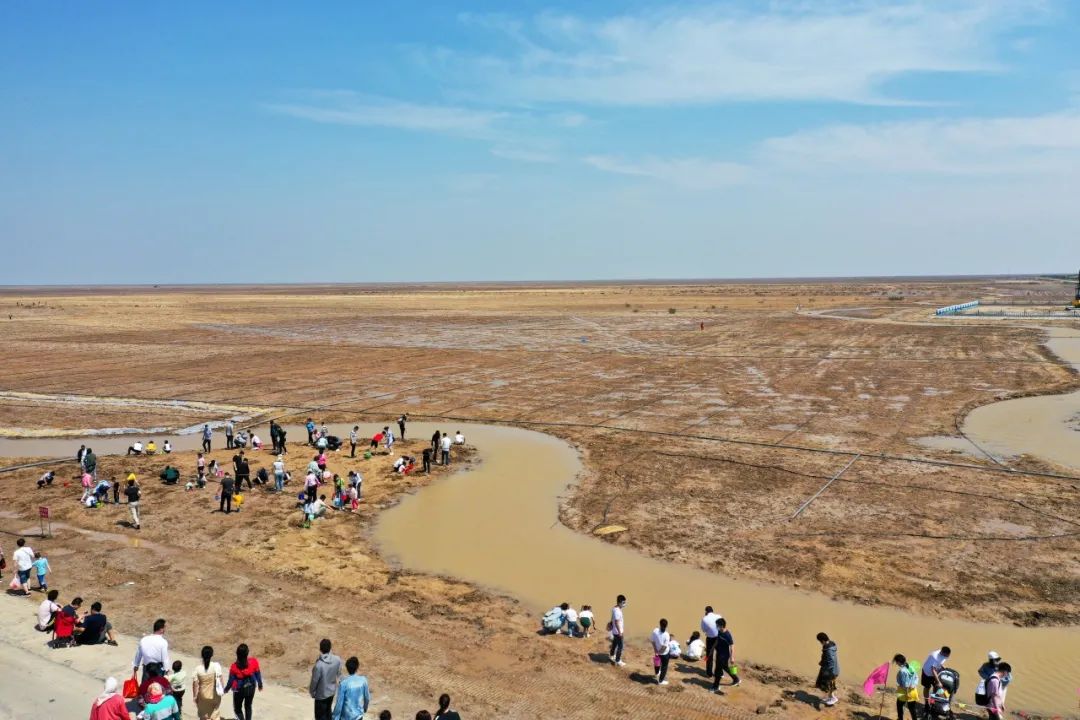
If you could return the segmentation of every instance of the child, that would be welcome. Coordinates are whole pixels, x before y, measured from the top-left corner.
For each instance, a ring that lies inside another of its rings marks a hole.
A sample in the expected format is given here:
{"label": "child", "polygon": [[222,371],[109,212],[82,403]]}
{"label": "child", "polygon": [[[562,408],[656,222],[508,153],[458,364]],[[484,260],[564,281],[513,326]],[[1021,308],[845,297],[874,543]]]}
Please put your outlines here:
{"label": "child", "polygon": [[182,670],[182,662],[177,660],[172,663],[172,672],[166,676],[170,684],[172,691],[172,695],[176,702],[177,708],[177,716],[181,715],[183,698],[185,691],[185,685],[187,678],[186,672]]}
{"label": "child", "polygon": [[37,575],[37,579],[39,584],[39,590],[44,591],[48,590],[46,579],[46,575],[51,569],[44,552],[39,552],[36,559],[33,563],[33,567]]}
{"label": "child", "polygon": [[202,452],[199,452],[197,459],[197,486],[200,488],[204,488],[206,484],[206,460]]}
{"label": "child", "polygon": [[169,440],[165,440],[163,446],[163,451],[165,454],[169,454],[172,452],[172,448],[171,444]]}
{"label": "child", "polygon": [[591,636],[591,629],[594,624],[594,617],[590,605],[583,605],[578,617],[585,639]]}
{"label": "child", "polygon": [[566,624],[566,635],[569,637],[576,637],[578,633],[579,624],[579,614],[572,606],[565,609],[564,616]]}
{"label": "child", "polygon": [[349,487],[347,494],[349,504],[349,508],[353,511],[357,511],[359,504],[358,486],[354,485]]}

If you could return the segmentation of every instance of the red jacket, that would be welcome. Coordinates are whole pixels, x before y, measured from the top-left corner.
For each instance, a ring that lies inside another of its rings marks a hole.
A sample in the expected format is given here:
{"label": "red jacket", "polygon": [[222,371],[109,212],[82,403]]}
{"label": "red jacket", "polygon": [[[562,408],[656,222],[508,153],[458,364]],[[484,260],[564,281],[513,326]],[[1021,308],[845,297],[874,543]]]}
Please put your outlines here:
{"label": "red jacket", "polygon": [[96,699],[92,702],[90,713],[89,720],[130,720],[130,715],[127,711],[124,698],[120,694],[116,694],[101,703]]}

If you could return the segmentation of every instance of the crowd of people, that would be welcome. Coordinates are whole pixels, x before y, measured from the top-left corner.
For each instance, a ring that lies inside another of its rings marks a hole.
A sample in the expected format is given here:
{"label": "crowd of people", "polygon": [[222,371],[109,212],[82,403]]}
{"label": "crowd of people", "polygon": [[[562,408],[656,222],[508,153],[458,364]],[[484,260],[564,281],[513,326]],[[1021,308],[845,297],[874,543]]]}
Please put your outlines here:
{"label": "crowd of people", "polygon": [[[709,606],[705,606],[699,629],[689,635],[684,647],[679,643],[666,618],[661,618],[649,636],[654,681],[659,685],[667,685],[670,662],[676,659],[694,663],[704,660],[704,672],[711,681],[711,691],[720,694],[725,674],[730,678],[729,688],[739,687],[742,683],[735,660],[735,641],[726,619]],[[912,720],[919,720],[920,688],[922,693],[922,716],[928,719],[954,717],[952,704],[959,689],[959,674],[947,666],[952,654],[951,648],[944,646],[931,652],[921,665],[899,653],[894,656],[897,719],[904,720],[905,708]],[[987,710],[989,720],[1000,720],[1004,717],[1007,689],[1013,678],[1011,665],[1003,661],[997,651],[989,651],[987,660],[978,669],[979,682],[975,689],[975,704]],[[591,605],[583,605],[579,612],[564,601],[541,616],[541,633],[576,638],[590,638],[596,625]],[[840,670],[838,645],[824,631],[816,635],[820,650],[815,687],[823,693],[820,704],[830,707],[838,703],[837,686]],[[626,630],[625,610],[628,598],[620,594],[611,610],[606,627],[610,664],[623,668]]]}

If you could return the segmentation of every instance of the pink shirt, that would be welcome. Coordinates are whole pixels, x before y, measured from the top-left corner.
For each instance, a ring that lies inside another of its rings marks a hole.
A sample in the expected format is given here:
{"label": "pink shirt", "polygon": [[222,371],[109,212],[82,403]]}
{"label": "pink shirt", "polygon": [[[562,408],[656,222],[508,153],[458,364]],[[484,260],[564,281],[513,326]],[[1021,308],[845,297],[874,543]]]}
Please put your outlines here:
{"label": "pink shirt", "polygon": [[93,480],[91,475],[88,473],[83,473],[81,480],[82,486],[85,488],[90,488]]}

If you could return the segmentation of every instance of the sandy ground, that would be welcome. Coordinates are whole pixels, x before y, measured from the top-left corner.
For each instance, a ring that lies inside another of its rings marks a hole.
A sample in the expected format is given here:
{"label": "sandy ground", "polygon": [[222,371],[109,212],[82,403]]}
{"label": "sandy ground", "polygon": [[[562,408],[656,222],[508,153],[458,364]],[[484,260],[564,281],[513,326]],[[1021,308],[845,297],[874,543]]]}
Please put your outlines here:
{"label": "sandy ground", "polygon": [[[920,437],[953,433],[967,409],[1006,397],[1075,389],[1075,375],[1044,350],[1039,331],[998,321],[927,322],[932,307],[984,296],[1054,297],[1069,290],[1061,282],[839,283],[553,287],[142,291],[0,295],[0,359],[6,370],[0,390],[240,405],[333,421],[385,422],[399,414],[516,423],[558,434],[581,450],[587,473],[563,502],[562,520],[582,532],[611,521],[630,529],[610,539],[664,559],[934,615],[979,619],[1006,617],[1019,624],[1075,624],[1080,616],[1080,547],[1076,538],[1036,539],[1070,529],[1080,510],[1079,484],[863,457],[794,523],[790,513],[851,459],[812,451],[838,450],[957,460],[989,469],[991,461],[915,444]],[[617,678],[603,663],[580,664],[582,648],[535,641],[532,619],[512,603],[458,581],[395,572],[378,555],[368,537],[372,515],[407,485],[378,496],[373,482],[370,508],[306,533],[283,522],[278,498],[254,495],[241,523],[192,509],[195,498],[163,489],[155,492],[137,548],[115,512],[64,511],[65,530],[54,540],[61,581],[100,593],[127,627],[142,627],[158,608],[174,618],[177,641],[191,651],[203,642],[234,644],[237,624],[221,607],[249,608],[247,617],[274,619],[273,634],[261,624],[247,625],[265,657],[289,683],[303,682],[311,638],[331,633],[379,664],[373,680],[410,707],[421,707],[446,688],[478,717],[517,717],[535,713],[595,718],[601,706],[631,716],[711,714],[729,706],[752,714],[760,705],[787,718],[817,712],[802,701],[806,681],[760,669],[734,697],[712,698],[695,686],[692,672],[667,692]],[[67,427],[189,425],[192,413],[57,406],[0,396],[0,425],[46,431]],[[39,473],[28,471],[0,479],[4,531],[24,531],[35,526],[37,498],[21,490]],[[152,460],[113,463],[115,471],[153,471]],[[1020,457],[1015,468],[1069,471]],[[812,647],[804,651],[810,673],[816,656]]]}
{"label": "sandy ground", "polygon": [[[138,636],[118,635],[118,647],[100,646],[52,650],[47,645],[48,636],[33,629],[34,608],[21,598],[0,595],[0,665],[4,665],[3,689],[0,693],[0,717],[5,720],[82,719],[88,715],[92,699],[102,692],[105,679],[111,675],[121,683],[131,674],[131,664]],[[310,714],[310,699],[295,689],[269,683],[258,697],[254,706],[260,718],[279,719],[304,717]],[[199,660],[189,655],[173,653],[171,658],[181,660],[189,673]],[[231,697],[227,695],[224,705],[230,709],[226,716],[231,716]],[[185,717],[195,717],[191,708],[185,708]],[[190,702],[190,687],[184,698]]]}

